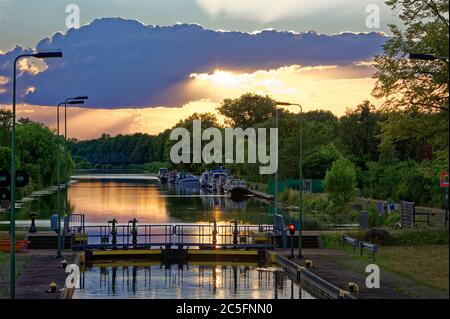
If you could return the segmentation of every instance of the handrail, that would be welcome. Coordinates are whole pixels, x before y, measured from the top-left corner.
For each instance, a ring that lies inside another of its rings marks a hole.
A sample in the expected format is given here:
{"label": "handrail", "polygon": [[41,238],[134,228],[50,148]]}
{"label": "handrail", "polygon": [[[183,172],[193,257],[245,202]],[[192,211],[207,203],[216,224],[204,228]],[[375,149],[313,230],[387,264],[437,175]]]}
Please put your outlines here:
{"label": "handrail", "polygon": [[353,247],[353,254],[357,253],[356,252],[356,247],[358,246],[359,242],[358,240],[352,237],[345,235],[343,235],[342,238],[343,243],[347,243],[352,245]]}
{"label": "handrail", "polygon": [[375,244],[362,241],[360,243],[360,255],[362,258],[363,254],[363,249],[365,248],[371,251],[372,253],[372,259],[375,263],[375,255],[378,250],[378,245]]}
{"label": "handrail", "polygon": [[71,227],[69,231],[72,235],[72,246],[76,249],[108,249],[131,248],[141,248],[157,246],[164,246],[169,247],[173,246],[222,247],[247,248],[268,248],[273,246],[271,240],[273,229],[272,225],[235,225],[191,224],[135,224],[134,226],[121,224],[113,226],[109,224],[108,225],[92,226],[94,225],[84,226],[82,230],[76,226]]}

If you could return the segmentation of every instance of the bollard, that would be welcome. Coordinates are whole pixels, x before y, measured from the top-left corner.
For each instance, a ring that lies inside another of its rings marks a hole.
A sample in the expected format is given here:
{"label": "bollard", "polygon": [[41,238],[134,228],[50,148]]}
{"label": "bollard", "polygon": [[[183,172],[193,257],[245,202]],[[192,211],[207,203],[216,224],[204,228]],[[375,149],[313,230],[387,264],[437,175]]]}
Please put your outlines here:
{"label": "bollard", "polygon": [[348,290],[349,292],[359,294],[359,288],[357,284],[352,282],[351,281],[348,285]]}
{"label": "bollard", "polygon": [[29,229],[29,233],[36,233],[37,231],[35,224],[35,220],[38,214],[37,212],[30,212],[29,215],[31,219],[31,224]]}
{"label": "bollard", "polygon": [[56,293],[57,291],[57,285],[53,280],[49,285],[49,289],[46,291],[49,293]]}
{"label": "bollard", "polygon": [[60,263],[59,269],[60,268],[64,269],[66,268],[68,264],[67,260],[63,259]]}

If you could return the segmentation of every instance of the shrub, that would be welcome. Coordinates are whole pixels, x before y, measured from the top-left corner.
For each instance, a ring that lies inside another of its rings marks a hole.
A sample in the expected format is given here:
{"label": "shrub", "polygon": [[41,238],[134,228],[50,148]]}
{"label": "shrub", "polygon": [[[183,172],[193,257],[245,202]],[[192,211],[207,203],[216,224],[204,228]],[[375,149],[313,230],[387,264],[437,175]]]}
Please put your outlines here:
{"label": "shrub", "polygon": [[447,230],[443,229],[438,229],[431,228],[427,229],[406,229],[397,231],[393,233],[388,243],[386,244],[393,245],[417,246],[424,245],[435,245],[448,244],[449,240],[449,234]]}
{"label": "shrub", "polygon": [[347,205],[355,199],[356,177],[356,173],[353,165],[348,159],[341,158],[334,162],[330,170],[327,171],[324,182],[324,187],[327,192],[329,200],[333,203],[337,210],[343,211]]}

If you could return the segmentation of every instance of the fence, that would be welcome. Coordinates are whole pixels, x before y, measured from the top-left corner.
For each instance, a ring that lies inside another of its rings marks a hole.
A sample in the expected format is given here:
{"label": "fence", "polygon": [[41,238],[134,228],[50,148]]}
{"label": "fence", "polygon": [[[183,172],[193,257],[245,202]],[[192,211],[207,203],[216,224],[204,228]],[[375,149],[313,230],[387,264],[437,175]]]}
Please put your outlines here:
{"label": "fence", "polygon": [[[323,184],[323,180],[315,179],[303,179],[303,191],[313,193],[320,193],[324,192]],[[288,189],[292,189],[297,190],[299,189],[299,185],[300,183],[298,179],[286,179],[282,180],[279,180],[278,185],[279,192],[282,192]],[[275,179],[270,179],[268,183],[266,192],[273,195],[275,192]]]}

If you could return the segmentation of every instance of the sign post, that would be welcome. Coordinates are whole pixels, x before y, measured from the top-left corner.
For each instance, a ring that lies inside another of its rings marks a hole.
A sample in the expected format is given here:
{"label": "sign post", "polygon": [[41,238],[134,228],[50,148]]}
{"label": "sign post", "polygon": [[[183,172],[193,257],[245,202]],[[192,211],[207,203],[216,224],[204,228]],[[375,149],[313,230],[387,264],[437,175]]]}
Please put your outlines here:
{"label": "sign post", "polygon": [[449,209],[448,200],[448,195],[449,183],[449,179],[448,172],[441,172],[440,177],[440,187],[443,188],[444,188],[445,198],[445,210],[444,223],[446,227],[448,224],[448,207]]}

